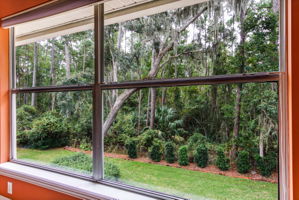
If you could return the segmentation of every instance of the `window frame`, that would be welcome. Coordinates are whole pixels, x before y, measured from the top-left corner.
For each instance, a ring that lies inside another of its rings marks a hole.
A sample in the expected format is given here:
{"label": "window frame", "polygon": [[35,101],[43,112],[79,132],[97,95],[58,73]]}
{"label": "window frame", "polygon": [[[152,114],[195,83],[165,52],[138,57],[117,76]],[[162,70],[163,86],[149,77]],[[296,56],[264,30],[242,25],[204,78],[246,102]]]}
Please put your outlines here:
{"label": "window frame", "polygon": [[[165,199],[182,200],[183,198],[125,184],[104,179],[104,135],[102,134],[103,116],[103,94],[104,90],[138,88],[136,89],[149,88],[184,86],[230,84],[254,83],[277,82],[279,90],[278,111],[279,115],[278,119],[279,129],[279,184],[279,200],[287,200],[289,196],[289,174],[288,165],[289,159],[288,146],[289,142],[287,122],[288,122],[287,109],[287,85],[286,66],[285,25],[285,0],[280,0],[280,12],[279,27],[280,31],[279,64],[279,72],[262,72],[243,74],[234,74],[187,78],[169,79],[136,80],[132,81],[104,83],[104,78],[104,14],[104,3],[99,3],[94,6],[94,36],[95,47],[94,51],[95,55],[94,76],[95,79],[93,84],[79,85],[48,86],[42,87],[16,88],[15,41],[14,27],[10,28],[10,113],[11,139],[10,162],[28,166],[70,176],[99,183],[144,195],[161,199]],[[93,131],[92,136],[93,158],[93,167],[92,176],[89,176],[73,172],[20,160],[17,159],[16,150],[16,95],[22,93],[38,93],[61,92],[69,92],[71,91],[92,91],[93,101]]]}

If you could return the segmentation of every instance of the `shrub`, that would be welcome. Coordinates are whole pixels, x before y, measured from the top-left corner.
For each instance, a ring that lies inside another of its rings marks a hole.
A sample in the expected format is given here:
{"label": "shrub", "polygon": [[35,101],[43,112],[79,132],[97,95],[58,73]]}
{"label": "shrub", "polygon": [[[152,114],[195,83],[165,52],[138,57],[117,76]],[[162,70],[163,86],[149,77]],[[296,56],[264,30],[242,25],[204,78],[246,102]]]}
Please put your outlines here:
{"label": "shrub", "polygon": [[194,159],[194,154],[196,150],[197,147],[202,144],[206,144],[207,142],[207,138],[203,135],[199,133],[195,133],[188,139],[187,143],[188,151],[189,152],[188,155],[190,158],[191,163]]}
{"label": "shrub", "polygon": [[161,142],[160,142],[157,140],[155,140],[152,146],[149,151],[149,156],[152,160],[156,162],[160,162],[162,157],[162,153]]}
{"label": "shrub", "polygon": [[228,170],[230,166],[229,163],[229,159],[225,156],[224,151],[222,148],[220,148],[217,150],[217,154],[216,165],[219,169],[223,171],[227,171]]}
{"label": "shrub", "polygon": [[37,115],[37,111],[34,106],[24,105],[17,109],[17,143],[18,145],[27,146],[29,143],[28,135],[30,130],[32,129],[32,123],[34,119],[35,119]]}
{"label": "shrub", "polygon": [[161,132],[162,131],[149,129],[145,131],[138,137],[139,144],[138,142],[138,146],[141,152],[148,152],[150,147],[153,145],[155,139],[162,140],[163,138],[163,133]]}
{"label": "shrub", "polygon": [[137,158],[137,145],[135,140],[130,138],[131,139],[128,139],[125,146],[126,146],[127,151],[129,158]]}
{"label": "shrub", "polygon": [[167,142],[165,145],[164,150],[165,148],[165,160],[169,163],[174,163],[175,161],[175,147],[173,143],[171,142]]}
{"label": "shrub", "polygon": [[190,165],[189,164],[189,160],[188,155],[187,146],[182,146],[179,148],[178,155],[178,161],[179,165],[184,166]]}
{"label": "shrub", "polygon": [[[89,156],[83,153],[77,153],[70,156],[67,156],[55,159],[52,163],[61,167],[76,169],[82,172],[88,173],[92,172],[92,160],[91,156]],[[120,171],[118,167],[114,164],[108,161],[105,161],[104,170],[106,179],[107,178],[118,179],[120,176]]]}
{"label": "shrub", "polygon": [[273,154],[266,155],[265,157],[256,156],[256,160],[257,168],[262,176],[269,177],[276,168],[277,166],[277,157],[275,153],[271,153]]}
{"label": "shrub", "polygon": [[208,151],[207,147],[203,144],[202,144],[197,147],[195,152],[194,153],[194,161],[197,165],[198,166],[202,168],[205,168],[208,164]]}
{"label": "shrub", "polygon": [[250,156],[248,151],[242,150],[244,151],[242,151],[238,153],[237,162],[237,170],[238,172],[243,174],[248,173],[251,167],[250,164]]}
{"label": "shrub", "polygon": [[62,147],[68,144],[69,138],[69,130],[67,126],[63,122],[63,118],[56,113],[54,112],[49,112],[44,115],[40,118],[35,120],[33,123],[33,127],[28,136],[31,148],[40,149],[46,149],[58,147]]}
{"label": "shrub", "polygon": [[207,138],[203,135],[199,133],[194,133],[188,140],[188,149],[192,151],[193,151],[201,144],[205,144],[207,142]]}

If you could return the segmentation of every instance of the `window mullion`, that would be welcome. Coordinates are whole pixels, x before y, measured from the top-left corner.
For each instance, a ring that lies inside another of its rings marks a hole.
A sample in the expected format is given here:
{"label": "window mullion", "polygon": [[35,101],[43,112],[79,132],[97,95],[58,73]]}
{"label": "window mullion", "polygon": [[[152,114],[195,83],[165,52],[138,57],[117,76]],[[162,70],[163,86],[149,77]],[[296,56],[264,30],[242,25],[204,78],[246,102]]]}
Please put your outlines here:
{"label": "window mullion", "polygon": [[103,139],[102,128],[103,118],[102,113],[103,107],[102,90],[100,86],[104,81],[104,39],[104,4],[95,5],[94,13],[94,17],[95,49],[95,84],[93,90],[93,177],[95,180],[99,180],[103,179],[104,175],[104,154]]}
{"label": "window mullion", "polygon": [[[16,94],[12,94],[11,92],[10,101],[10,110],[11,120],[10,124],[11,130],[11,145],[10,149],[11,149],[10,155],[10,159],[14,159],[17,157],[16,150],[16,145],[17,147],[16,140]],[[10,89],[15,89],[16,87],[16,71],[15,58],[16,54],[15,49],[15,32],[14,28],[10,28]]]}

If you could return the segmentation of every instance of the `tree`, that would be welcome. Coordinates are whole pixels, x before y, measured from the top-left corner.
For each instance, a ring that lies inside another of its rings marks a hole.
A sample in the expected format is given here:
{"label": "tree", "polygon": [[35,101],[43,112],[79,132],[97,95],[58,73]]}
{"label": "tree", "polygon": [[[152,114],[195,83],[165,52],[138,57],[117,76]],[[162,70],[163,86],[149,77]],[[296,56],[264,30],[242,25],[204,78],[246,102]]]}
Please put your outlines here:
{"label": "tree", "polygon": [[[169,35],[165,40],[159,47],[157,50],[156,56],[152,58],[152,66],[147,76],[147,79],[151,79],[155,78],[160,68],[160,65],[163,59],[168,52],[173,48],[174,44],[177,40],[181,33],[186,30],[191,23],[192,23],[202,15],[207,9],[207,5],[203,5],[196,15],[186,21],[181,27],[174,30],[171,30],[171,32],[168,32]],[[119,110],[127,99],[134,93],[138,90],[136,89],[126,89],[123,93],[119,95],[115,102],[104,123],[103,128],[103,134],[106,135],[110,126],[111,126]],[[173,32],[172,36],[170,34]]]}
{"label": "tree", "polygon": [[[34,56],[33,67],[32,82],[32,87],[36,87],[37,70],[38,60],[38,44],[36,41],[34,44]],[[36,102],[36,98],[35,93],[32,93],[31,100],[31,106],[35,106]]]}

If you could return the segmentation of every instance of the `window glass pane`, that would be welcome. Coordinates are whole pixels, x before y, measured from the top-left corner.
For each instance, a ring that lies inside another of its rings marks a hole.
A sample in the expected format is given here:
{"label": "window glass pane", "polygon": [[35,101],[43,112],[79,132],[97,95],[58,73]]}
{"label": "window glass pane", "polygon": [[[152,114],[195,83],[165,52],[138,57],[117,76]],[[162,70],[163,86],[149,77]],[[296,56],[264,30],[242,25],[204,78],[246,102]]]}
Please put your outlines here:
{"label": "window glass pane", "polygon": [[146,9],[138,12],[133,10],[134,15],[126,15],[116,20],[106,20],[105,35],[105,82],[112,82],[145,79],[177,78],[241,73],[262,72],[271,72],[279,70],[278,41],[278,31],[279,13],[276,5],[272,5],[272,0],[254,0],[242,1],[240,6],[238,2],[225,0],[223,1],[211,1],[203,3],[197,3],[203,1],[187,1],[184,5],[183,1],[178,1],[151,9]]}
{"label": "window glass pane", "polygon": [[92,168],[92,161],[91,154],[92,146],[91,142],[92,134],[92,93],[89,91],[82,91],[78,92],[36,93],[38,94],[31,93],[17,94],[16,100],[17,104],[17,159],[45,165],[87,174],[91,174]]}
{"label": "window glass pane", "polygon": [[[278,199],[278,93],[277,83],[249,83],[247,84],[232,84],[176,87],[148,89],[110,90],[105,91],[104,100],[105,121],[104,125],[105,141],[105,178],[135,186],[154,190],[196,200],[209,199],[217,200],[232,199],[252,200],[263,199],[273,200]],[[110,127],[109,121],[113,122]],[[117,98],[113,100],[113,95]]]}
{"label": "window glass pane", "polygon": [[94,71],[94,35],[92,30],[85,31],[57,37],[16,47],[16,77],[17,75],[16,83],[18,88],[57,85],[78,85],[93,83]]}

